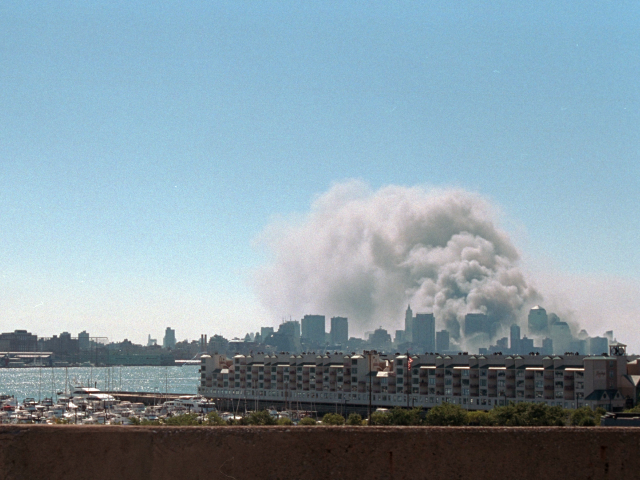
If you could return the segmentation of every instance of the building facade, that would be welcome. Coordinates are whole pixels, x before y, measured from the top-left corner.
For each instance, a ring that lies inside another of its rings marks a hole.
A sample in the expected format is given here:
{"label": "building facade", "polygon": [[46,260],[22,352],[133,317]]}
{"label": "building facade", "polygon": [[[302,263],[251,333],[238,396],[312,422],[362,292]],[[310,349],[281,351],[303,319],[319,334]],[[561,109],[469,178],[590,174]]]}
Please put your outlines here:
{"label": "building facade", "polygon": [[436,342],[435,319],[433,313],[419,313],[414,316],[412,328],[413,328],[412,343],[421,347],[421,349],[431,352],[435,352]]}
{"label": "building facade", "polygon": [[548,318],[547,313],[545,309],[538,305],[530,309],[528,317],[528,330],[530,335],[537,335],[548,334]]}
{"label": "building facade", "polygon": [[36,352],[38,349],[38,339],[37,335],[32,334],[24,330],[16,330],[13,332],[0,334],[0,352]]}
{"label": "building facade", "polygon": [[337,404],[355,406],[392,407],[396,406],[429,408],[444,403],[456,404],[471,410],[485,410],[512,402],[538,402],[570,408],[588,406],[616,410],[635,404],[638,396],[638,389],[632,373],[640,370],[636,357],[567,355],[563,356],[517,355],[440,355],[436,354],[414,355],[382,355],[372,350],[362,354],[302,355],[275,354],[237,355],[230,359],[224,355],[204,356],[202,360],[199,393],[209,398],[279,402],[295,402],[303,408],[312,404]]}
{"label": "building facade", "polygon": [[169,327],[167,327],[165,333],[165,335],[163,341],[163,348],[166,348],[171,349],[175,348],[176,344],[175,330]]}
{"label": "building facade", "polygon": [[326,327],[325,324],[326,320],[324,315],[305,315],[301,321],[301,333],[302,341],[320,345],[325,343],[325,331]]}
{"label": "building facade", "polygon": [[450,336],[448,330],[442,330],[436,333],[436,352],[440,352],[443,353],[448,351],[450,347]]}
{"label": "building facade", "polygon": [[331,321],[330,340],[332,345],[345,345],[348,341],[348,319],[345,317],[332,317]]}

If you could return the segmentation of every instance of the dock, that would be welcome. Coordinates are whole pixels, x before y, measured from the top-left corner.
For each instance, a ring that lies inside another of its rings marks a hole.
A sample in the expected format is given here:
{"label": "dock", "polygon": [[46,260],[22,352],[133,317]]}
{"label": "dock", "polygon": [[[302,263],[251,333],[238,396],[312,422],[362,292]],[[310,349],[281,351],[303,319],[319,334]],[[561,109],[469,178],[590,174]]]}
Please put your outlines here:
{"label": "dock", "polygon": [[112,391],[108,391],[106,392],[102,392],[114,396],[117,400],[124,401],[128,401],[134,403],[142,403],[146,405],[156,405],[161,404],[166,401],[174,400],[182,396],[196,395],[192,393],[169,393],[147,392]]}

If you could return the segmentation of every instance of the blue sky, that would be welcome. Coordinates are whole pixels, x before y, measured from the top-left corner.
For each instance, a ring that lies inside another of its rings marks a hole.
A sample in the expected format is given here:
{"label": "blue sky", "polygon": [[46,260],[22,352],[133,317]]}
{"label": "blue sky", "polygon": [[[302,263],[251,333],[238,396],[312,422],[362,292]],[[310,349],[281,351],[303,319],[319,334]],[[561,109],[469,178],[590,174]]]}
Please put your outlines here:
{"label": "blue sky", "polygon": [[634,295],[630,307],[605,309],[601,315],[627,319],[612,326],[621,333],[637,315],[640,221],[640,45],[637,39],[640,15],[633,2],[535,2],[396,3],[374,2],[91,2],[5,2],[0,8],[0,264],[0,325],[4,331],[23,327],[42,335],[86,329],[92,334],[143,341],[148,333],[160,338],[165,326],[175,326],[179,339],[220,332],[230,337],[279,320],[266,316],[251,288],[251,277],[266,257],[255,241],[274,217],[305,213],[313,200],[336,183],[356,177],[376,188],[391,184],[465,188],[487,197],[502,209],[503,223],[522,252],[525,267],[565,292],[578,312],[606,282],[609,303]]}

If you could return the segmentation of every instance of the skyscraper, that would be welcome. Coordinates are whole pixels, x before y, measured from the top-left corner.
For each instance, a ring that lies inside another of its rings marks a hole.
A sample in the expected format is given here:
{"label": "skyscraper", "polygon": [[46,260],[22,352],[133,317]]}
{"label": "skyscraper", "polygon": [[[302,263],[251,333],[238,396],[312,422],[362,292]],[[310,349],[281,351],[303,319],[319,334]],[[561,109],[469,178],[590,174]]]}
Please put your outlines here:
{"label": "skyscraper", "polygon": [[595,355],[601,355],[604,353],[606,354],[609,350],[609,340],[605,337],[590,337],[588,340],[588,354]]}
{"label": "skyscraper", "polygon": [[413,320],[412,331],[412,343],[420,346],[428,351],[435,351],[435,342],[436,338],[435,327],[435,321],[433,313],[423,314],[418,313]]}
{"label": "skyscraper", "polygon": [[169,327],[167,327],[165,333],[165,335],[163,341],[163,347],[171,349],[175,348],[176,343],[175,330]]}
{"label": "skyscraper", "polygon": [[302,341],[305,341],[318,344],[325,344],[325,315],[305,315],[301,321],[302,337]]}
{"label": "skyscraper", "polygon": [[510,349],[511,353],[522,353],[520,347],[520,327],[514,324],[510,328]]}
{"label": "skyscraper", "polygon": [[90,348],[90,338],[89,333],[85,332],[87,331],[83,331],[78,334],[78,346],[80,350],[89,350]]}
{"label": "skyscraper", "polygon": [[525,335],[520,341],[520,354],[525,355],[535,351],[535,349],[533,339],[527,338]]}
{"label": "skyscraper", "polygon": [[274,328],[272,327],[261,327],[260,336],[263,343],[274,333]]}
{"label": "skyscraper", "polygon": [[573,338],[568,324],[563,321],[558,321],[551,326],[551,337],[553,341],[553,353],[560,355],[568,351],[573,351]]}
{"label": "skyscraper", "polygon": [[528,317],[528,325],[529,335],[538,335],[547,334],[549,331],[548,318],[546,310],[540,306],[535,306],[531,308]]}
{"label": "skyscraper", "polygon": [[301,347],[300,340],[300,322],[293,320],[289,320],[280,324],[277,333],[274,333],[270,340],[270,344],[274,346],[279,350],[294,352],[300,351]]}
{"label": "skyscraper", "polygon": [[290,320],[284,322],[279,326],[278,333],[289,336],[294,339],[299,340],[300,338],[300,323],[295,320]]}
{"label": "skyscraper", "polygon": [[331,344],[334,345],[340,344],[343,345],[347,343],[348,339],[348,319],[345,317],[331,317],[331,327],[330,334]]}
{"label": "skyscraper", "polygon": [[405,333],[403,339],[406,342],[412,342],[413,322],[413,313],[409,304],[405,314]]}
{"label": "skyscraper", "polygon": [[442,353],[448,351],[450,347],[450,338],[448,330],[443,330],[436,333],[436,352]]}

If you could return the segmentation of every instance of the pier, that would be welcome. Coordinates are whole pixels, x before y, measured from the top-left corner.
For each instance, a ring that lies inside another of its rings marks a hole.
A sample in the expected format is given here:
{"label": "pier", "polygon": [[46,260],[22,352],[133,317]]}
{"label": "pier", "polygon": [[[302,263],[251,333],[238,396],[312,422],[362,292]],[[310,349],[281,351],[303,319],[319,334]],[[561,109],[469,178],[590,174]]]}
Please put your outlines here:
{"label": "pier", "polygon": [[160,404],[166,401],[174,400],[182,396],[196,395],[192,393],[169,393],[147,392],[110,391],[104,392],[121,401],[128,401],[134,403],[142,403],[146,405],[155,405]]}

